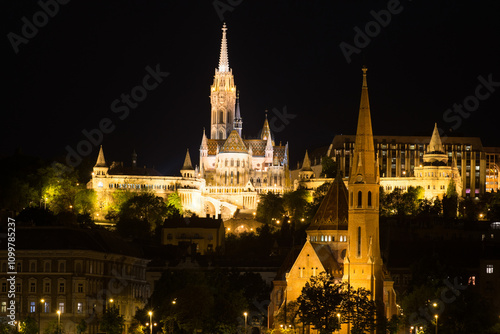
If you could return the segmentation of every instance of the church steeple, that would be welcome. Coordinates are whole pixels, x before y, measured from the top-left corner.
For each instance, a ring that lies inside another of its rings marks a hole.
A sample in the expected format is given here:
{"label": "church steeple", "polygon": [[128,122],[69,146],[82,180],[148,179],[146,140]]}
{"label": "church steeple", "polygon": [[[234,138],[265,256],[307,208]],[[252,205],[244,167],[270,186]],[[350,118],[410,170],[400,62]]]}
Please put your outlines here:
{"label": "church steeple", "polygon": [[226,139],[234,128],[233,123],[235,119],[236,85],[235,87],[232,71],[229,66],[227,46],[227,40],[226,36],[227,32],[227,28],[224,22],[222,29],[222,36],[219,63],[219,66],[215,70],[214,80],[211,86],[211,93],[210,97],[211,103],[211,127],[210,129],[211,139]]}
{"label": "church steeple", "polygon": [[383,302],[383,294],[384,282],[380,252],[379,237],[379,186],[378,167],[376,162],[373,137],[366,75],[367,69],[363,67],[363,79],[357,129],[351,169],[348,186],[349,198],[348,246],[346,257],[344,261],[345,266],[344,276],[354,288],[362,287],[371,291],[373,299]]}
{"label": "church steeple", "polygon": [[229,70],[229,62],[228,58],[227,41],[226,36],[227,28],[225,23],[224,22],[222,29],[222,35],[221,46],[219,62],[219,69],[218,67],[219,72],[228,72]]}
{"label": "church steeple", "polygon": [[189,149],[187,149],[187,150],[183,166],[181,170],[181,175],[184,177],[194,177],[194,175],[195,169],[193,168],[189,152]]}
{"label": "church steeple", "polygon": [[101,144],[98,156],[97,161],[94,167],[107,167],[107,165],[104,156],[102,145]]}
{"label": "church steeple", "polygon": [[314,175],[314,173],[311,167],[311,162],[308,155],[308,151],[306,150],[301,169],[300,168],[299,174],[299,178],[302,179],[309,179],[313,177]]}
{"label": "church steeple", "polygon": [[92,175],[95,177],[102,177],[106,175],[109,169],[104,157],[103,149],[101,144],[97,160],[95,166],[94,166]]}

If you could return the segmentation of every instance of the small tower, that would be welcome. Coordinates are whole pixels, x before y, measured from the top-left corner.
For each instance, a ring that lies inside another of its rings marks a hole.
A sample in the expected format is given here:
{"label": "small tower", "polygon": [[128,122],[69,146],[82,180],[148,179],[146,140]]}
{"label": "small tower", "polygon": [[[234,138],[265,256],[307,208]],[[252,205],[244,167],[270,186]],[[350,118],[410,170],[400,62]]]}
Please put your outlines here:
{"label": "small tower", "polygon": [[190,178],[194,178],[195,176],[195,170],[192,165],[190,156],[189,151],[189,149],[187,149],[187,150],[183,166],[181,170],[180,170],[182,178],[183,177]]}
{"label": "small tower", "polygon": [[234,128],[238,133],[241,137],[242,133],[242,124],[243,122],[241,116],[240,107],[239,90],[237,93],[237,100],[235,116],[234,123]]}
{"label": "small tower", "polygon": [[306,150],[301,169],[300,170],[299,174],[299,178],[302,179],[306,180],[314,177],[314,173],[311,167],[311,163],[309,158],[307,150]]}
{"label": "small tower", "polygon": [[106,177],[109,169],[106,163],[104,156],[102,145],[101,144],[98,156],[97,161],[93,169],[93,177]]}
{"label": "small tower", "polygon": [[265,150],[265,163],[273,164],[273,145],[270,134],[268,137],[267,135],[267,140]]}

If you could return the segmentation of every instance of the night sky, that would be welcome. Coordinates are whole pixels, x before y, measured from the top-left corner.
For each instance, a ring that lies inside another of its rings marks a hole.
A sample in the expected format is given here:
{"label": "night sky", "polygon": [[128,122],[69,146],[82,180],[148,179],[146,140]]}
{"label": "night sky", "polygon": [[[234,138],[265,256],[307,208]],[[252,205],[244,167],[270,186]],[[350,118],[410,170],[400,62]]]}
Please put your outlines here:
{"label": "night sky", "polygon": [[[138,165],[153,167],[166,174],[177,174],[183,162],[186,148],[190,149],[194,164],[198,163],[198,152],[203,128],[210,129],[209,90],[219,58],[222,19],[227,23],[229,60],[240,95],[244,137],[256,137],[263,123],[265,109],[269,110],[269,120],[276,116],[274,109],[296,116],[275,133],[276,142],[289,143],[292,167],[302,158],[305,150],[328,145],[336,134],[354,134],[360,95],[362,66],[367,66],[374,135],[431,135],[435,121],[447,134],[463,136],[480,136],[484,146],[500,146],[498,116],[500,101],[499,7],[496,1],[401,1],[399,5],[394,1],[229,1],[214,1],[222,10],[216,11],[213,1],[72,1],[60,5],[57,13],[41,24],[38,33],[19,45],[17,54],[8,38],[12,33],[22,37],[23,16],[30,22],[41,7],[36,1],[4,0],[4,77],[7,87],[1,125],[0,158],[11,155],[20,148],[24,154],[38,156],[48,160],[65,157],[67,145],[74,149],[85,137],[81,131],[95,129],[103,119],[110,119],[115,130],[103,135],[102,143],[107,161],[123,161],[128,165],[134,148],[138,155]],[[111,103],[141,84],[149,66],[170,74],[126,115],[112,112]],[[343,42],[355,47],[356,28],[364,32],[368,22],[371,36],[347,61],[339,45]],[[443,117],[454,104],[463,104],[465,99],[472,105],[467,118],[451,111],[447,122]],[[483,99],[474,107],[476,90],[481,83],[479,76],[494,83],[490,88],[478,88]],[[389,6],[393,12],[389,17],[380,14],[385,26],[377,25],[374,17]],[[94,162],[99,150],[94,146],[89,155]]]}

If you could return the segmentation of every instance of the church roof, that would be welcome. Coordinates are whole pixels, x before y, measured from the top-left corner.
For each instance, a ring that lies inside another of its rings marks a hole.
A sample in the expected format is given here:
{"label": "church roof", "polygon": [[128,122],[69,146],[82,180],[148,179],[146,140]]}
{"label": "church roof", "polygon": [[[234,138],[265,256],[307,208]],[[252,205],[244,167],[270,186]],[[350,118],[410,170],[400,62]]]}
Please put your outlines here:
{"label": "church roof", "polygon": [[269,124],[267,117],[267,112],[266,110],[266,115],[263,127],[260,135],[261,139],[267,141],[268,138],[271,138],[272,140],[272,136]]}
{"label": "church roof", "polygon": [[307,230],[330,230],[347,229],[348,215],[348,192],[339,172],[337,175],[320,205]]}
{"label": "church roof", "polygon": [[221,153],[248,153],[248,149],[243,140],[240,136],[236,130],[233,130],[228,137],[220,150]]}
{"label": "church roof", "polygon": [[116,175],[139,176],[162,176],[162,174],[153,168],[139,167],[127,166],[123,166],[123,162],[113,162],[108,173],[110,175]]}
{"label": "church roof", "polygon": [[192,165],[190,156],[189,151],[189,149],[187,149],[187,150],[184,162],[182,169],[183,170],[194,170],[193,166]]}

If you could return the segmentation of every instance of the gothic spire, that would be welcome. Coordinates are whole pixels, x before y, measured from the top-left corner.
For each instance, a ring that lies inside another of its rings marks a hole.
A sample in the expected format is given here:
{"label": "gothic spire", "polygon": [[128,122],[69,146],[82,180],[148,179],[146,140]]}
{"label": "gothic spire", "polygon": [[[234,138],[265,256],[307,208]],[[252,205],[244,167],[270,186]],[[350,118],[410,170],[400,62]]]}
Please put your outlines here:
{"label": "gothic spire", "polygon": [[353,159],[352,170],[350,177],[349,183],[353,182],[376,182],[377,172],[378,168],[376,166],[374,144],[372,129],[370,107],[369,102],[367,81],[366,76],[367,68],[363,66],[363,78],[359,112],[358,121]]}
{"label": "gothic spire", "polygon": [[218,67],[219,72],[229,72],[229,64],[227,46],[226,34],[227,28],[225,23],[224,22],[222,29],[222,37],[220,54],[219,65],[219,69]]}
{"label": "gothic spire", "polygon": [[97,161],[94,167],[107,167],[107,165],[104,157],[102,145],[101,144],[98,156]]}
{"label": "gothic spire", "polygon": [[236,100],[237,102],[236,106],[235,119],[237,120],[241,119],[240,107],[239,92],[238,90],[237,92],[237,96]]}

